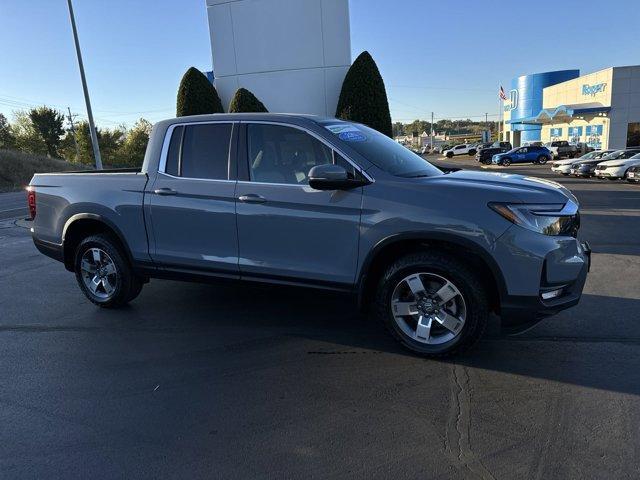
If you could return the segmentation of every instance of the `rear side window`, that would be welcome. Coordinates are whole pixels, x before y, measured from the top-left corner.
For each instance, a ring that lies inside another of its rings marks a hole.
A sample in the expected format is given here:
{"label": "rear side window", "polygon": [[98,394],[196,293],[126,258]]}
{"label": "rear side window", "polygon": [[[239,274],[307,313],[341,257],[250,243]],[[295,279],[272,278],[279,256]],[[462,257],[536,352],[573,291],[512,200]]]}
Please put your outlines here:
{"label": "rear side window", "polygon": [[[190,125],[184,127],[181,146],[174,147],[179,151],[178,156],[178,176],[192,178],[228,180],[229,150],[232,124],[228,123],[214,124]],[[175,130],[169,149],[167,161],[167,173],[173,174],[169,170],[171,156],[175,135]]]}
{"label": "rear side window", "polygon": [[180,126],[174,129],[172,135],[169,146],[166,163],[165,172],[171,175],[175,176],[179,176],[179,160],[183,131],[184,127]]}

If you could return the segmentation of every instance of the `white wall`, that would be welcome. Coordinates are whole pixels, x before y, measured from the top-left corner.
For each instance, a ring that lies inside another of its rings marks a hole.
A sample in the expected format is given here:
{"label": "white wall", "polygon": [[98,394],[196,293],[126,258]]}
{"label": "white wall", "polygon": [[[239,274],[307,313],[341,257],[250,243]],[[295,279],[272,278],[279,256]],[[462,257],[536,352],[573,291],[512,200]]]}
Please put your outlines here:
{"label": "white wall", "polygon": [[206,0],[210,30],[215,84],[226,110],[235,91],[242,86],[249,89],[262,101],[270,112],[305,113],[334,116],[343,79],[351,63],[350,30],[348,0]]}

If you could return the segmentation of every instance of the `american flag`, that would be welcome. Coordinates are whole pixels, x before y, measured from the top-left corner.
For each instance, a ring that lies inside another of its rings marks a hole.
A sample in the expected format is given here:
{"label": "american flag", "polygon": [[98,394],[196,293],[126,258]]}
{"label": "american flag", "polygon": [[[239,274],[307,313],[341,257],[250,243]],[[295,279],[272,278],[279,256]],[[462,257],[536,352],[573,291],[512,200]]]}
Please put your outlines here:
{"label": "american flag", "polygon": [[507,97],[504,90],[502,86],[500,86],[499,91],[499,97],[503,100],[507,100]]}

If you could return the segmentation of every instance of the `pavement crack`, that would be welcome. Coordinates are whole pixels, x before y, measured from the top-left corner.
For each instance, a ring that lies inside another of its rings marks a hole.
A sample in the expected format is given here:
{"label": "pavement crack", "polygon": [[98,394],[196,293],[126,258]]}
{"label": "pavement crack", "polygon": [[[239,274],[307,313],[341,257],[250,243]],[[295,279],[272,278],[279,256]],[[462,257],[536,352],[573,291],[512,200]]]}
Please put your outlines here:
{"label": "pavement crack", "polygon": [[470,443],[470,404],[470,383],[467,366],[452,364],[451,373],[451,394],[449,420],[447,424],[447,430],[445,438],[445,451],[449,452],[450,456],[465,470],[468,477],[486,480],[495,480],[495,478],[487,469],[473,452]]}

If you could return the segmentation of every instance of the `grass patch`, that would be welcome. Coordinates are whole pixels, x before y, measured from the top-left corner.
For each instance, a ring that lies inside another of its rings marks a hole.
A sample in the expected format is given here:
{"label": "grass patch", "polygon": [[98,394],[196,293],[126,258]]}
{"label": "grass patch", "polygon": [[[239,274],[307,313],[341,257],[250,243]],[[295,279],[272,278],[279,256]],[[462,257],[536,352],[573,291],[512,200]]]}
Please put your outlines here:
{"label": "grass patch", "polygon": [[45,156],[35,155],[17,151],[0,149],[0,191],[4,192],[20,190],[27,186],[35,173],[45,173],[85,169],[90,168],[89,166],[71,163],[61,159],[50,158]]}

